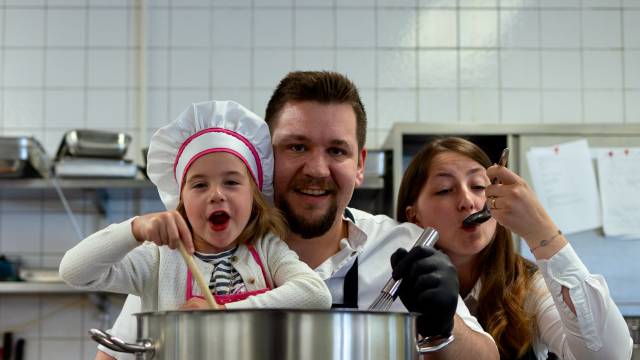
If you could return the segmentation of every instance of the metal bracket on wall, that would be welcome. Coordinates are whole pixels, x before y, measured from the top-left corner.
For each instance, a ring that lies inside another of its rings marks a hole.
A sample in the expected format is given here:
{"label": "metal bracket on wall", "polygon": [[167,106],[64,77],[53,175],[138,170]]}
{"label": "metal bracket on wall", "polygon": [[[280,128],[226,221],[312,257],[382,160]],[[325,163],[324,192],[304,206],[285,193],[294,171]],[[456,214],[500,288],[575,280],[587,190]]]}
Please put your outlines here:
{"label": "metal bracket on wall", "polygon": [[87,295],[89,300],[95,305],[99,313],[100,327],[104,329],[108,329],[113,325],[110,311],[113,305],[107,293],[91,293]]}
{"label": "metal bracket on wall", "polygon": [[94,196],[93,198],[95,207],[99,214],[103,216],[107,214],[107,207],[105,204],[109,201],[110,197],[109,193],[107,189],[95,189],[94,192]]}

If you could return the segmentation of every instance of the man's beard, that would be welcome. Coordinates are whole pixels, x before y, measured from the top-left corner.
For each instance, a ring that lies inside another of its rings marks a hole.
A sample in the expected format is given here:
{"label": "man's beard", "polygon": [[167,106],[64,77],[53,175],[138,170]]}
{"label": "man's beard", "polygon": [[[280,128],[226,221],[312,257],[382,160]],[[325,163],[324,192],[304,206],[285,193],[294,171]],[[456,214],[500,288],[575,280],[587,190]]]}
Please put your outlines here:
{"label": "man's beard", "polygon": [[323,214],[315,221],[296,214],[286,199],[283,199],[278,205],[278,207],[283,214],[288,223],[290,231],[305,239],[315,238],[325,234],[330,229],[334,222],[337,212],[337,203],[334,198],[330,203],[330,205],[326,212]]}

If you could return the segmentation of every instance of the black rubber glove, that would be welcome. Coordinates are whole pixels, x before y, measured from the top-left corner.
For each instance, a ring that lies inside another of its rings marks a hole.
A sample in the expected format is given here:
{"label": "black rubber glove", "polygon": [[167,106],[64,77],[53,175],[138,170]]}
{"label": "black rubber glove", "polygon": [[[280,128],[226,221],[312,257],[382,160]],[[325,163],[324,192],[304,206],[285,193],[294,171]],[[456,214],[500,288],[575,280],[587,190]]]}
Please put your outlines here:
{"label": "black rubber glove", "polygon": [[447,256],[438,250],[431,248],[415,247],[408,252],[404,249],[398,249],[391,257],[391,263],[393,270],[392,275],[394,279],[403,279],[399,289],[399,297],[407,309],[412,312],[421,313],[417,320],[417,331],[423,336],[450,335],[452,331],[454,322],[453,318],[455,313],[458,299],[459,287],[457,271]]}

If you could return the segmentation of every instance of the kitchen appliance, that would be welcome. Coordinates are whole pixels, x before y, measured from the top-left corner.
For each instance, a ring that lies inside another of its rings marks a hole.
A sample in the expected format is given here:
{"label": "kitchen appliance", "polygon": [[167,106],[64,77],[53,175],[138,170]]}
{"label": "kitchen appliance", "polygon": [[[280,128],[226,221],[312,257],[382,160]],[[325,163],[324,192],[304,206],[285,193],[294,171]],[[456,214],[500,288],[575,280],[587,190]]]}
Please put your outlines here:
{"label": "kitchen appliance", "polygon": [[92,157],[121,159],[124,157],[131,142],[131,136],[121,132],[113,132],[84,129],[79,129],[66,132],[63,137],[56,156],[59,159],[66,156],[81,157]]}
{"label": "kitchen appliance", "polygon": [[349,310],[312,310],[251,309],[222,311],[208,310],[149,312],[137,314],[137,344],[126,343],[98,329],[91,329],[92,338],[107,347],[122,352],[136,353],[136,359],[180,360],[187,359],[287,360],[314,360],[381,359],[416,360],[420,358],[420,342],[415,331],[416,314]]}
{"label": "kitchen appliance", "polygon": [[59,272],[57,268],[21,268],[19,271],[19,279],[26,282],[55,283],[60,283],[63,281],[60,277]]}
{"label": "kitchen appliance", "polygon": [[16,341],[15,348],[15,353],[14,360],[24,360],[24,355],[25,349],[24,351],[25,345],[25,339],[21,338]]}
{"label": "kitchen appliance", "polygon": [[393,206],[392,202],[393,200],[392,167],[392,154],[390,151],[378,150],[369,150],[365,162],[363,183],[354,190],[349,206],[355,208],[374,214],[384,214],[389,216],[393,216],[392,212]]}
{"label": "kitchen appliance", "polygon": [[2,360],[11,360],[11,358],[13,347],[13,333],[9,331],[10,332],[7,332],[3,333],[3,343]]}
{"label": "kitchen appliance", "polygon": [[112,132],[84,129],[68,131],[63,137],[56,155],[55,174],[61,177],[107,177],[134,178],[138,170],[137,165],[131,161],[124,158],[131,140],[130,135],[120,132]]}
{"label": "kitchen appliance", "polygon": [[14,137],[3,137],[0,137],[0,178],[46,177],[48,177],[49,171],[49,162],[45,151],[42,146],[35,138],[26,136]]}
{"label": "kitchen appliance", "polygon": [[8,259],[4,254],[0,254],[0,281],[17,281],[19,278],[20,264],[20,260],[12,260]]}
{"label": "kitchen appliance", "polygon": [[76,157],[65,157],[58,160],[55,165],[55,171],[58,176],[63,177],[87,177],[134,178],[138,171],[138,167],[130,160],[111,159]]}
{"label": "kitchen appliance", "polygon": [[634,343],[633,347],[632,360],[640,360],[640,317],[626,317],[625,319],[628,325],[631,337]]}

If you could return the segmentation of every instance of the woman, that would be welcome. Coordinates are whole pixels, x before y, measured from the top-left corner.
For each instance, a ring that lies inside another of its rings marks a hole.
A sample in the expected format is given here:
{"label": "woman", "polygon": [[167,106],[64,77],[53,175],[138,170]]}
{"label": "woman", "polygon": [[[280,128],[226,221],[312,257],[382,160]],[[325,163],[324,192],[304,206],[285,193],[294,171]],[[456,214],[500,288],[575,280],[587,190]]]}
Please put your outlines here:
{"label": "woman", "polygon": [[[438,248],[449,256],[458,271],[461,297],[483,326],[495,339],[502,359],[547,359],[547,352],[556,354],[559,359],[631,359],[632,342],[625,322],[609,295],[605,280],[601,276],[590,274],[570,245],[543,208],[526,182],[505,167],[492,165],[488,157],[477,145],[463,139],[454,137],[439,139],[425,146],[414,158],[403,176],[398,199],[397,214],[398,221],[410,221],[424,227],[430,226],[439,231]],[[536,259],[537,266],[515,252],[511,235],[511,231],[521,236],[526,242]],[[493,218],[481,224],[467,227],[463,226],[463,220],[471,214],[481,210],[486,203],[490,207]],[[497,179],[494,186],[488,179]]]}

